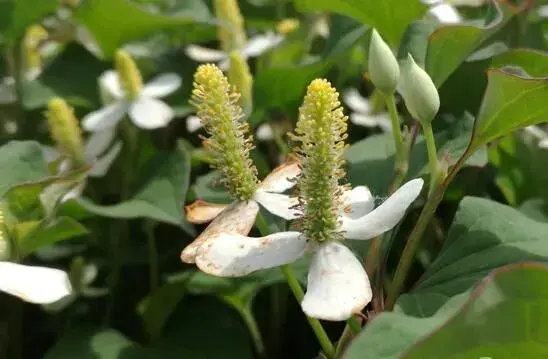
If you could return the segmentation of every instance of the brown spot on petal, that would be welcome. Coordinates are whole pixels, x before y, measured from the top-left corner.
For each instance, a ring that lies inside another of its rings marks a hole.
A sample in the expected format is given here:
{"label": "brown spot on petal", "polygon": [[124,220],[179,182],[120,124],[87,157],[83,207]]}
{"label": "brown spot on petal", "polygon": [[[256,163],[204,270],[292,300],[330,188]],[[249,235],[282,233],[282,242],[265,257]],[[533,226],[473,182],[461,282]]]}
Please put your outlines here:
{"label": "brown spot on petal", "polygon": [[222,204],[209,203],[205,201],[201,200],[197,200],[189,205],[185,207],[186,220],[191,223],[196,224],[200,224],[209,222],[216,218],[228,205]]}
{"label": "brown spot on petal", "polygon": [[235,233],[243,235],[248,235],[254,224],[259,210],[259,206],[256,201],[250,200],[251,201],[237,202],[230,205],[220,213],[198,237],[182,251],[181,258],[183,262],[190,263],[194,263],[198,250],[207,240],[222,233]]}
{"label": "brown spot on petal", "polygon": [[286,161],[282,164],[272,170],[262,182],[259,186],[260,189],[264,191],[279,192],[275,190],[279,187],[278,183],[282,181],[291,181],[299,175],[301,171],[300,167],[299,162],[296,157],[292,155],[288,155]]}

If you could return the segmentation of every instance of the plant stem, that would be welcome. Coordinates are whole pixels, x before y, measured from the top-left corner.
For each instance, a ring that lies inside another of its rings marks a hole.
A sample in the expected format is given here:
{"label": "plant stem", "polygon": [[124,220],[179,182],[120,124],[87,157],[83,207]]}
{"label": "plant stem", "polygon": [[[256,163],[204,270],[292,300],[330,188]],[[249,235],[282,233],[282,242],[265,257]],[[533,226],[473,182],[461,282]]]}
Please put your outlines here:
{"label": "plant stem", "polygon": [[337,344],[335,358],[340,358],[344,353],[344,351],[353,338],[360,332],[361,328],[361,321],[355,316],[351,316],[353,317],[349,318],[341,336]]}
{"label": "plant stem", "polygon": [[[319,320],[307,316],[307,319],[321,346],[324,353],[329,359],[334,358],[335,351],[334,347]],[[280,266],[281,271],[285,278],[288,285],[297,301],[301,303],[304,297],[304,292],[297,278],[289,264]],[[256,225],[260,232],[264,236],[270,234],[267,223],[260,211],[257,217]]]}
{"label": "plant stem", "polygon": [[439,173],[438,172],[438,162],[436,145],[431,123],[423,124],[423,130],[427,147],[430,176],[430,184],[429,193],[432,193],[433,189],[437,185]]}
{"label": "plant stem", "polygon": [[251,308],[246,308],[240,311],[241,316],[249,331],[253,341],[255,349],[257,353],[258,358],[263,359],[267,357],[264,344],[262,338],[259,328],[251,310]]}
{"label": "plant stem", "polygon": [[144,227],[147,239],[148,250],[149,258],[149,284],[151,292],[155,290],[158,286],[159,277],[158,260],[158,253],[156,245],[156,241],[154,231],[155,224],[151,221],[145,221]]}
{"label": "plant stem", "polygon": [[389,95],[386,95],[385,98],[386,105],[389,112],[390,117],[392,126],[392,132],[396,151],[395,166],[396,178],[402,178],[398,180],[401,182],[405,176],[408,166],[406,149],[400,126],[400,124],[396,106],[394,96],[393,94]]}

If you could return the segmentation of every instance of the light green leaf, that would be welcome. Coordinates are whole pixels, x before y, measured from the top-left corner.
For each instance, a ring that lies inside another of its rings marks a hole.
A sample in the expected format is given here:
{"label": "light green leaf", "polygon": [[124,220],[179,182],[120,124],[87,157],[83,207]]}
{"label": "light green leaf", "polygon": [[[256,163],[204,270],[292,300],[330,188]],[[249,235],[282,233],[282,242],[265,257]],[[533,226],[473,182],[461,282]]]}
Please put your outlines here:
{"label": "light green leaf", "polygon": [[384,38],[394,47],[398,44],[407,26],[420,17],[428,7],[417,0],[385,0],[381,1],[369,0],[341,0],[337,1],[325,0],[296,0],[297,5],[303,10],[312,11],[323,11],[339,13],[355,19],[361,22],[377,29]]}
{"label": "light green leaf", "polygon": [[197,11],[180,12],[176,15],[170,16],[150,12],[128,0],[91,0],[83,3],[74,14],[75,19],[83,24],[93,35],[107,57],[111,56],[118,47],[130,41],[136,40],[163,30],[170,30],[181,29],[185,25],[192,24],[193,28],[211,21],[209,16],[205,17],[202,11]]}
{"label": "light green leaf", "polygon": [[474,149],[485,144],[498,137],[503,136],[515,130],[544,121],[548,118],[548,102],[544,100],[548,97],[548,78],[528,78],[514,75],[498,69],[493,69],[488,71],[488,84],[477,119],[475,134],[473,141]]}
{"label": "light green leaf", "polygon": [[189,185],[190,169],[190,157],[182,144],[180,142],[172,153],[159,152],[149,161],[142,172],[142,185],[135,195],[130,200],[113,205],[99,205],[85,198],[78,199],[79,204],[90,212],[106,217],[121,218],[149,218],[159,221],[179,226],[190,234],[194,232],[192,226],[185,221],[182,206]]}
{"label": "light green leaf", "polygon": [[487,26],[483,27],[468,25],[457,25],[445,26],[438,29],[430,36],[426,59],[426,70],[438,88],[444,83],[447,79],[465,60],[470,55],[495,34],[516,14],[517,9],[512,5],[505,1],[498,1],[495,3],[497,16]]}
{"label": "light green leaf", "polygon": [[33,141],[12,141],[0,147],[0,169],[0,196],[2,196],[12,187],[24,183],[37,181],[49,175],[48,169],[39,144]]}

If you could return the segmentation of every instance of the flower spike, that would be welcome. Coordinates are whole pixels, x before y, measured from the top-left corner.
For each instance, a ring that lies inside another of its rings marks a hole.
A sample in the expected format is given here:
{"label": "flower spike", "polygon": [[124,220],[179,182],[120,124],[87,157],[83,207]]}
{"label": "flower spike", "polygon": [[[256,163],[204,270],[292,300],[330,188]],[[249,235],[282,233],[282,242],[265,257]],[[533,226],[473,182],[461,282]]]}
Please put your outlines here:
{"label": "flower spike", "polygon": [[309,85],[299,116],[295,133],[291,135],[292,140],[298,143],[296,147],[296,154],[301,164],[302,172],[298,180],[300,206],[304,214],[300,222],[300,226],[308,238],[321,242],[338,237],[338,217],[341,204],[342,189],[339,183],[345,175],[343,167],[345,163],[344,156],[346,146],[344,141],[347,137],[347,118],[343,113],[338,97],[338,93],[326,79],[316,79]]}
{"label": "flower spike", "polygon": [[222,22],[218,28],[218,37],[220,41],[222,50],[228,53],[228,52],[242,48],[246,42],[246,35],[244,27],[244,20],[241,14],[237,0],[215,0],[214,3],[216,17]]}
{"label": "flower spike", "polygon": [[209,136],[204,141],[204,146],[216,154],[211,165],[223,175],[222,181],[232,196],[241,200],[249,200],[253,197],[258,186],[257,171],[250,157],[250,151],[253,147],[252,136],[247,134],[248,130],[248,123],[243,121],[243,112],[238,103],[240,96],[230,85],[220,69],[214,65],[208,64],[199,66],[194,76],[194,88],[192,92],[192,103],[197,109],[197,115],[202,121]]}
{"label": "flower spike", "polygon": [[131,57],[126,51],[122,50],[118,50],[115,55],[115,65],[122,87],[126,94],[130,98],[135,98],[141,91],[143,87],[142,76],[134,61]]}

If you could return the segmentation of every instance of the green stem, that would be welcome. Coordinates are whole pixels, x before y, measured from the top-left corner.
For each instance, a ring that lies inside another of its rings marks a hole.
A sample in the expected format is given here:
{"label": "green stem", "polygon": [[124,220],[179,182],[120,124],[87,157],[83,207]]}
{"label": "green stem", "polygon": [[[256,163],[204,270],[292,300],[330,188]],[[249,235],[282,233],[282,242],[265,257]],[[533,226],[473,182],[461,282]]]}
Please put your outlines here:
{"label": "green stem", "polygon": [[158,253],[156,245],[156,241],[154,231],[155,224],[151,221],[147,221],[144,225],[147,239],[149,259],[149,283],[151,292],[155,290],[158,286],[159,276]]}
{"label": "green stem", "polygon": [[263,359],[267,357],[265,348],[259,328],[256,321],[250,308],[246,308],[240,311],[241,316],[245,324],[248,329],[253,341],[255,349],[257,353],[258,358]]}
{"label": "green stem", "polygon": [[347,324],[344,329],[342,334],[337,344],[335,358],[341,358],[345,350],[355,336],[360,332],[361,328],[361,322],[355,317],[357,316],[352,316],[347,322]]}
{"label": "green stem", "polygon": [[[329,359],[334,358],[335,349],[319,320],[307,316],[307,319],[320,344],[324,353]],[[295,274],[289,265],[282,265],[280,268],[285,278],[288,285],[297,301],[301,303],[304,297],[304,292]],[[262,235],[266,236],[270,234],[267,223],[260,211],[257,217],[256,225]]]}
{"label": "green stem", "polygon": [[438,162],[436,145],[431,123],[423,124],[423,130],[427,147],[430,176],[430,184],[429,193],[431,193],[437,184],[439,175],[438,170]]}
{"label": "green stem", "polygon": [[406,174],[408,165],[407,162],[407,158],[406,149],[404,141],[402,134],[395,101],[393,93],[390,95],[386,95],[385,98],[386,105],[389,112],[390,117],[392,126],[392,132],[395,146],[396,150],[396,154],[395,167],[396,173],[401,173]]}

